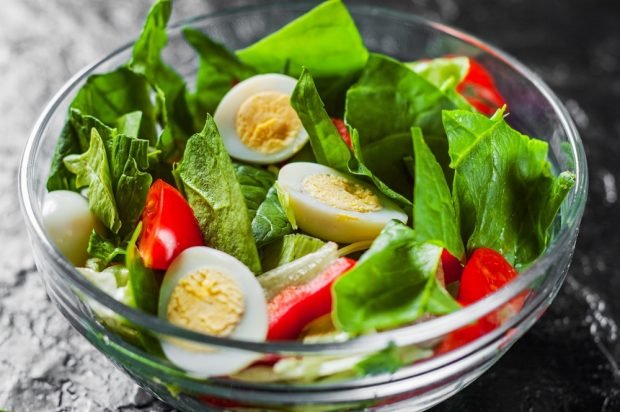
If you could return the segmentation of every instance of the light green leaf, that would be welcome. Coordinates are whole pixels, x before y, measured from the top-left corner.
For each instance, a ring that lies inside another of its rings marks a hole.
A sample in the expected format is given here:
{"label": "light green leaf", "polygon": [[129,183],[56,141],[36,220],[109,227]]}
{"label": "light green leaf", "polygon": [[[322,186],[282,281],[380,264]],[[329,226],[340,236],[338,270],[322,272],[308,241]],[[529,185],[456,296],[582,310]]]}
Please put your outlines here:
{"label": "light green leaf", "polygon": [[268,191],[265,199],[259,207],[251,225],[254,238],[258,247],[264,246],[293,232],[293,227],[285,209],[281,204],[275,184]]}
{"label": "light green leaf", "polygon": [[261,269],[257,248],[253,237],[251,224],[241,188],[237,180],[234,167],[226,150],[212,117],[209,115],[203,130],[189,139],[182,161],[176,171],[182,183],[184,192],[201,228],[205,242],[215,248],[232,255],[244,263],[255,273],[260,273]]}
{"label": "light green leaf", "polygon": [[326,243],[316,238],[302,234],[289,234],[266,246],[262,250],[262,260],[263,270],[267,271],[291,262],[316,251]]}
{"label": "light green leaf", "polygon": [[64,158],[64,163],[67,169],[76,175],[76,188],[88,187],[88,191],[89,207],[101,222],[114,233],[118,233],[121,227],[121,221],[117,209],[107,156],[103,141],[94,127],[91,132],[90,148],[81,155],[72,154]]}

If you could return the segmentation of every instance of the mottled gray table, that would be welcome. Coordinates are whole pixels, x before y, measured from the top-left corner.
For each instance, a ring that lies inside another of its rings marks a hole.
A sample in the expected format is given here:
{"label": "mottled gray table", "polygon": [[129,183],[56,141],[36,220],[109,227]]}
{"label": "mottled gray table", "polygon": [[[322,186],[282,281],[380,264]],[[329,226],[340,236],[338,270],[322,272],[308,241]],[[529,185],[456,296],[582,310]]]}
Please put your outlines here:
{"label": "mottled gray table", "polygon": [[[620,270],[617,263],[620,243],[616,180],[620,170],[620,38],[620,12],[615,1],[588,2],[495,0],[458,3],[452,0],[383,1],[382,3],[428,15],[487,38],[533,67],[564,100],[581,130],[590,160],[591,174],[590,199],[572,269],[566,285],[544,318],[492,369],[469,388],[436,409],[474,411],[620,410],[620,348],[616,321],[620,318]],[[16,174],[19,155],[37,116],[54,93],[73,72],[137,35],[150,1],[2,0],[0,11],[0,266],[0,408],[12,411],[126,411],[170,409],[142,391],[75,333],[48,301],[35,268],[21,218],[16,195]],[[181,0],[176,3],[173,21],[208,9],[246,2]]]}

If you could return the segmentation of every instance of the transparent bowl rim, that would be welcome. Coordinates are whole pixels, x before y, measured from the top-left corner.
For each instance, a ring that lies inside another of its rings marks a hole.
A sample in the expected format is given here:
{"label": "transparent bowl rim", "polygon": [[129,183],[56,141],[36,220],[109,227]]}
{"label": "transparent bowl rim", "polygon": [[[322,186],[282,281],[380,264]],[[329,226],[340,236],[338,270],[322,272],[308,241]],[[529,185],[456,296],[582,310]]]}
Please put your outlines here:
{"label": "transparent bowl rim", "polygon": [[[424,26],[461,40],[485,52],[509,66],[521,76],[532,83],[550,104],[567,136],[575,164],[576,181],[571,202],[565,205],[562,216],[563,224],[554,240],[541,256],[514,280],[501,289],[479,301],[456,312],[420,323],[374,334],[356,337],[344,342],[307,344],[299,342],[261,342],[238,340],[207,335],[178,327],[166,321],[120,303],[84,278],[69,261],[65,259],[48,237],[34,203],[33,166],[44,132],[50,120],[60,105],[76,87],[100,66],[132,47],[133,42],[128,43],[82,69],[67,81],[46,106],[36,123],[25,147],[19,169],[18,180],[20,202],[32,240],[42,245],[47,261],[51,263],[82,293],[139,326],[156,333],[214,346],[233,348],[262,353],[301,354],[369,352],[382,349],[391,343],[412,344],[433,340],[468,324],[498,308],[525,290],[540,273],[565,252],[563,248],[577,231],[585,208],[588,181],[585,153],[579,134],[569,114],[559,99],[541,79],[512,56],[470,34],[424,17],[379,6],[359,5],[349,5],[349,9],[353,15],[381,15]],[[300,2],[282,2],[233,8],[189,18],[170,26],[169,32],[177,31],[184,26],[226,16],[234,16],[277,8],[303,12],[314,3]]]}

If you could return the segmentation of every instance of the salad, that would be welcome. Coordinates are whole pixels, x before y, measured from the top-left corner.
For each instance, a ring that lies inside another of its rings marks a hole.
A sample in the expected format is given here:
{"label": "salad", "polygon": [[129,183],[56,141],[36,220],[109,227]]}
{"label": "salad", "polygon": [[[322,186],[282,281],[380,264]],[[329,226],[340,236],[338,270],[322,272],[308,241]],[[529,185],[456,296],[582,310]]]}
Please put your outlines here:
{"label": "salad", "polygon": [[[198,56],[196,79],[192,87],[161,58],[167,42],[166,26],[171,12],[171,0],[155,1],[128,62],[111,72],[91,76],[73,99],[52,160],[43,212],[46,229],[59,250],[90,281],[122,303],[187,329],[210,335],[253,341],[335,342],[400,327],[456,311],[483,298],[515,278],[545,250],[551,226],[576,177],[569,171],[555,176],[547,159],[548,143],[520,133],[509,125],[509,109],[489,72],[476,60],[467,56],[415,57],[405,62],[367,50],[351,16],[340,0],[328,0],[269,36],[241,50],[232,51],[195,28],[185,27],[182,34]],[[290,357],[264,359],[258,354],[210,348],[158,336],[93,303],[93,312],[113,331],[197,378],[223,376],[252,381],[306,382],[387,372],[462,345],[499,326],[508,316],[504,309],[425,347],[388,347],[383,352],[345,357]],[[525,295],[511,300],[509,311],[520,311]]]}

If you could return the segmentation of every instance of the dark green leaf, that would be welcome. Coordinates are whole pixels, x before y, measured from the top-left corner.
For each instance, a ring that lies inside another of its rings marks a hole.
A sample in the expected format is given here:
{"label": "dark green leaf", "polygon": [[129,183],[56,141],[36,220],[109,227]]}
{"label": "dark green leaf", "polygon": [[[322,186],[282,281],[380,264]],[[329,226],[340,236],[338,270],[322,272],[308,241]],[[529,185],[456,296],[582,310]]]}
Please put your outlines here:
{"label": "dark green leaf", "polygon": [[469,70],[469,57],[457,56],[455,57],[445,57],[408,63],[407,66],[409,67],[419,75],[443,91],[446,96],[453,102],[456,108],[467,110],[471,110],[471,105],[460,94],[456,92],[456,88],[465,78]]}
{"label": "dark green leaf", "polygon": [[340,0],[330,0],[323,3],[279,30],[237,53],[241,61],[264,73],[280,72],[284,67],[288,67],[289,75],[298,76],[302,70],[302,66],[306,67],[317,77],[322,77],[344,76],[356,72],[364,66],[369,55],[353,20],[345,7]]}
{"label": "dark green leaf", "polygon": [[135,301],[136,307],[147,313],[156,315],[157,313],[159,294],[159,282],[154,271],[145,267],[139,253],[136,244],[142,229],[141,222],[137,227],[128,245],[126,256],[126,266],[129,271],[128,285],[133,295]]}
{"label": "dark green leaf", "polygon": [[88,115],[97,119],[109,127],[114,127],[122,116],[132,112],[138,111],[142,112],[139,137],[153,143],[156,137],[156,119],[155,110],[151,98],[151,89],[147,80],[142,76],[133,72],[124,66],[112,72],[91,76],[80,90],[71,105],[71,109],[77,109],[84,115]]}
{"label": "dark green leaf", "polygon": [[385,373],[393,373],[400,369],[404,364],[402,360],[397,346],[391,343],[387,348],[371,355],[359,362],[355,367],[355,368],[360,376],[366,376],[377,375]]}
{"label": "dark green leaf", "polygon": [[189,138],[183,159],[176,172],[182,182],[184,192],[195,214],[201,228],[205,242],[215,248],[230,254],[244,263],[255,273],[260,273],[260,262],[256,245],[253,237],[251,224],[241,188],[236,178],[235,171],[212,117],[209,115],[203,130]]}
{"label": "dark green leaf", "polygon": [[254,238],[258,247],[264,246],[293,232],[293,228],[285,209],[282,205],[278,195],[277,187],[275,185],[270,188],[264,201],[259,207],[251,225]]}
{"label": "dark green leaf", "polygon": [[[456,310],[460,307],[439,284],[435,276],[440,260],[442,248],[433,244],[418,242],[414,230],[399,222],[391,221],[384,229],[368,251],[361,257],[356,266],[336,281],[333,289],[334,303],[332,316],[336,325],[341,329],[350,333],[361,333],[377,329],[383,329],[400,326],[414,321],[424,314],[428,313],[439,315]],[[433,302],[437,298],[441,302]]]}
{"label": "dark green leaf", "polygon": [[339,134],[331,119],[325,110],[323,103],[316,88],[312,77],[308,71],[304,69],[291,97],[291,104],[296,111],[306,131],[308,132],[312,149],[317,162],[344,172],[348,171],[347,166],[351,153],[342,139]]}
{"label": "dark green leaf", "polygon": [[548,240],[548,230],[563,200],[574,184],[574,174],[566,172],[555,178],[551,171],[551,166],[547,159],[548,146],[546,142],[530,138],[512,129],[503,119],[503,112],[499,111],[490,119],[482,115],[466,111],[444,111],[443,119],[450,145],[451,166],[455,169],[453,192],[462,235],[470,252],[480,247],[488,247],[500,252],[512,265],[522,266],[532,262],[544,249]]}
{"label": "dark green leaf", "polygon": [[139,220],[146,202],[148,192],[152,183],[152,178],[149,173],[141,171],[138,166],[135,158],[132,157],[127,161],[126,166],[122,174],[119,178],[116,188],[116,201],[122,223],[122,228],[121,235],[125,235],[131,232]]}
{"label": "dark green leaf", "polygon": [[234,163],[236,176],[244,196],[250,219],[253,219],[257,210],[266,197],[268,190],[272,187],[276,180],[276,176],[271,172],[262,168],[258,167]]}
{"label": "dark green leaf", "polygon": [[162,60],[161,53],[168,41],[166,29],[171,12],[171,0],[157,0],[150,10],[145,22],[142,33],[134,45],[131,59],[128,65],[130,70],[145,77],[152,87],[156,89],[158,107],[161,112],[163,126],[170,131],[162,136],[168,140],[160,138],[158,146],[164,153],[163,157],[167,160],[179,160],[182,154],[187,140],[194,129],[193,120],[186,99],[186,88],[184,79],[173,69]]}
{"label": "dark green leaf", "polygon": [[47,182],[47,191],[64,190],[76,190],[75,181],[75,175],[68,170],[62,160],[67,156],[81,153],[81,149],[79,141],[71,122],[67,121],[64,125],[55,148],[51,163],[50,171]]}
{"label": "dark green leaf", "polygon": [[263,270],[267,271],[291,262],[316,251],[326,243],[313,237],[302,234],[290,234],[284,236],[280,239],[266,246],[262,250],[262,258]]}
{"label": "dark green leaf", "polygon": [[220,101],[233,85],[256,74],[254,69],[240,61],[234,53],[230,51],[223,45],[213,40],[204,33],[194,28],[186,27],[183,31],[183,35],[186,40],[199,55],[199,65],[197,74],[195,92],[190,94],[188,99],[196,120],[203,124],[207,113],[213,114]]}
{"label": "dark green leaf", "polygon": [[119,117],[116,122],[116,127],[119,133],[126,135],[133,138],[139,138],[139,132],[142,119],[142,111],[135,111],[133,112],[127,113]]}
{"label": "dark green leaf", "polygon": [[414,128],[412,132],[415,157],[415,169],[414,226],[417,239],[421,242],[436,240],[441,242],[451,254],[461,260],[465,259],[465,253],[454,206],[451,194],[441,167],[423,138],[420,129]]}

